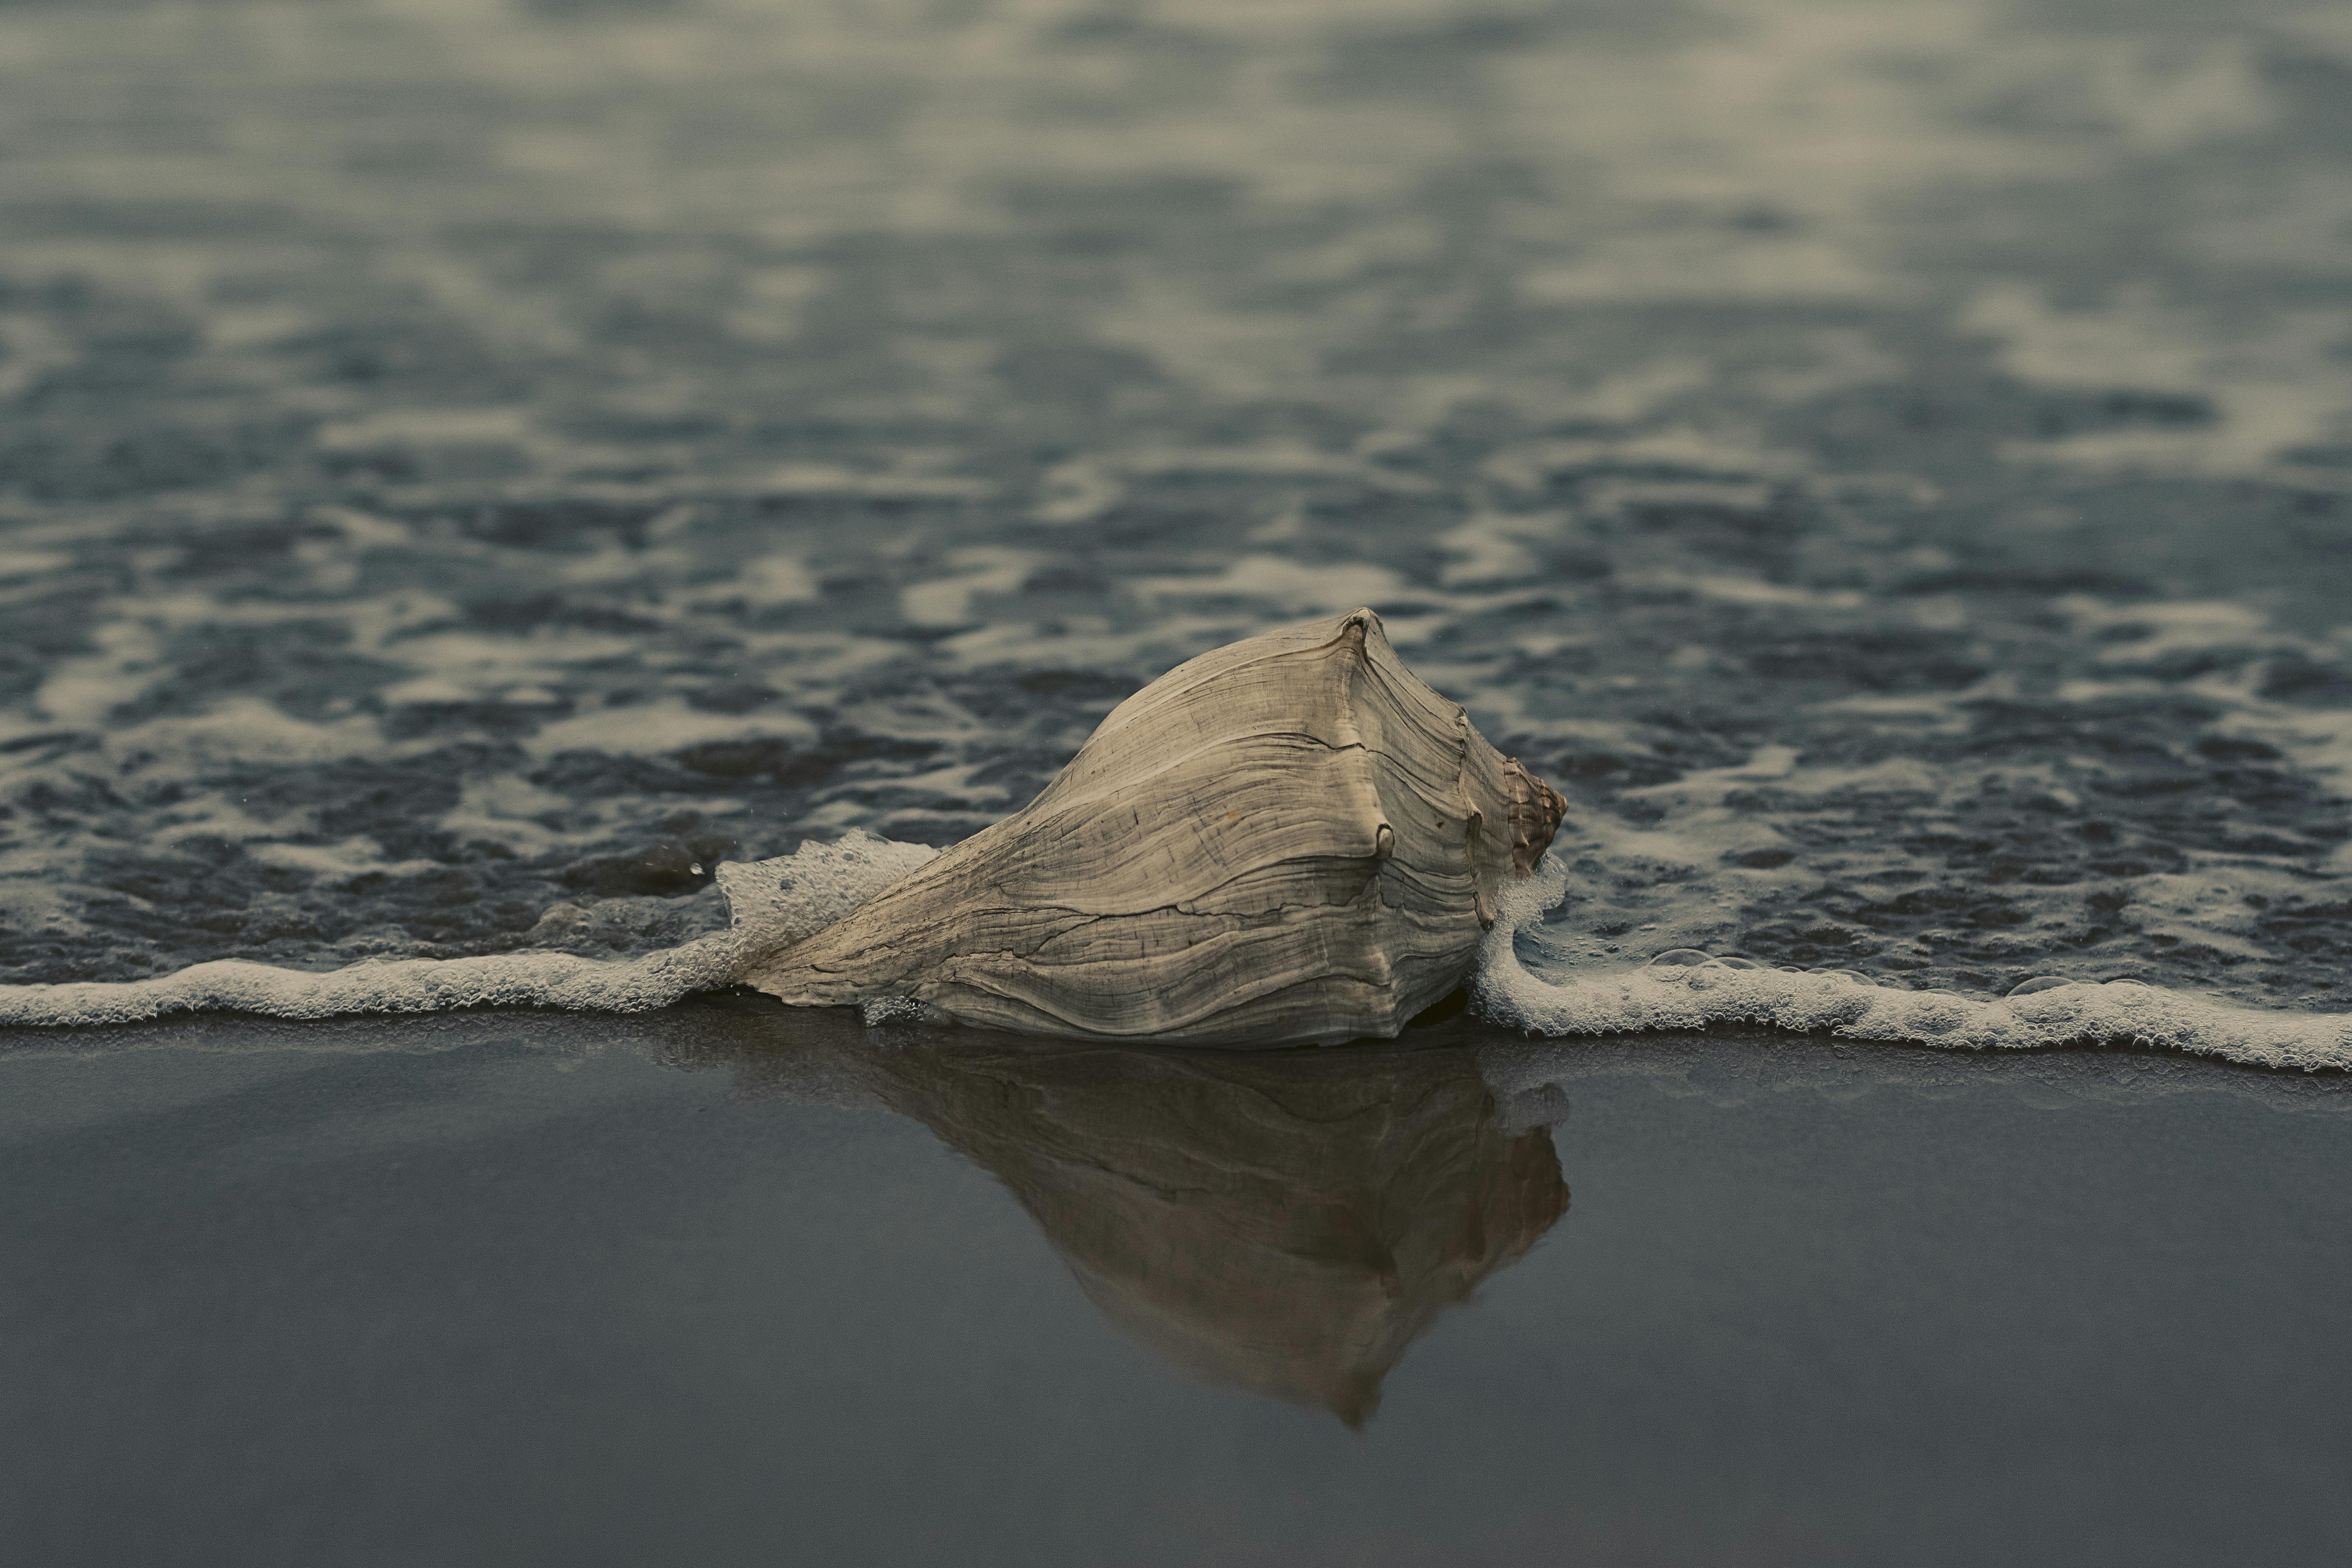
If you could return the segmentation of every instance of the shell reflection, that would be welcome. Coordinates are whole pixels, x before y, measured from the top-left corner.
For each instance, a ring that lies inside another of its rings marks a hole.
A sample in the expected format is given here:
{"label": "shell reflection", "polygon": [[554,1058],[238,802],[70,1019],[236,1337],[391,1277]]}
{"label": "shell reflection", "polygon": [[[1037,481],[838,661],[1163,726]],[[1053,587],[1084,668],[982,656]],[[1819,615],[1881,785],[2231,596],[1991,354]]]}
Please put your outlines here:
{"label": "shell reflection", "polygon": [[[970,1041],[844,1049],[837,1069],[995,1175],[1034,1217],[1096,1308],[1134,1342],[1213,1382],[1328,1411],[1355,1426],[1374,1413],[1385,1377],[1412,1342],[1492,1274],[1522,1258],[1568,1210],[1570,1197],[1548,1130],[1507,1131],[1470,1051],[1402,1047],[1250,1054]],[[756,1058],[738,1061],[753,1091],[763,1069]]]}

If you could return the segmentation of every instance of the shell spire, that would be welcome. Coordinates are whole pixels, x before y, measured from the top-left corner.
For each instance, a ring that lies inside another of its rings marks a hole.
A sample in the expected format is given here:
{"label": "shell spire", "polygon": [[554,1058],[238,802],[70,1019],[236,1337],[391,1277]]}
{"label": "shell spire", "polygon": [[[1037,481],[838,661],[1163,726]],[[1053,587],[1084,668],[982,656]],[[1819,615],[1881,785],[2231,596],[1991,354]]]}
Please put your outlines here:
{"label": "shell spire", "polygon": [[905,997],[933,1015],[977,1025],[1074,1037],[1255,1045],[1323,1043],[1389,1036],[1466,979],[1501,885],[1533,869],[1566,809],[1559,795],[1485,742],[1465,713],[1404,668],[1372,611],[1361,609],[1221,647],[1174,668],[1115,708],[1058,776],[1027,807],[956,846],[840,921],[750,969],[748,982],[794,1005],[835,1005]]}

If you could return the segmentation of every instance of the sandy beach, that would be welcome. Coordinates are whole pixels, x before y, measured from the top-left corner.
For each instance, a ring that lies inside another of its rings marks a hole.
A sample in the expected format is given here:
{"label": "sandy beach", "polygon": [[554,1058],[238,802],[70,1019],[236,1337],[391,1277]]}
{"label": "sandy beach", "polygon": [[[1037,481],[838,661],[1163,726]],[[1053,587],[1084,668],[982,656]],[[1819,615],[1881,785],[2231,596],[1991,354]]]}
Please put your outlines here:
{"label": "sandy beach", "polygon": [[[1556,1049],[1449,1024],[1353,1063],[1333,1054],[1106,1053],[968,1033],[903,1037],[879,1058],[855,1018],[719,998],[635,1022],[499,1014],[304,1026],[220,1019],[0,1052],[0,1159],[6,1170],[5,1510],[34,1561],[772,1563],[776,1552],[867,1563],[1705,1562],[2324,1563],[2347,1542],[2333,1497],[2346,1447],[2342,1150],[2352,1104],[2340,1084],[2117,1053],[1984,1059],[1730,1035]],[[1121,1211],[1158,1273],[1120,1278],[1067,1195],[1124,1187],[1153,1200]],[[1267,1285],[1373,1305],[1318,1342],[1284,1341],[1265,1313]],[[1170,1185],[1176,1166],[1232,1171],[1272,1116],[1298,1152],[1252,1178]],[[1303,1131],[1366,1076],[1420,1087]],[[1342,1363],[1376,1373],[1370,1404],[1325,1376]],[[1050,1149],[1010,1133],[1041,1115],[1059,1129]]]}

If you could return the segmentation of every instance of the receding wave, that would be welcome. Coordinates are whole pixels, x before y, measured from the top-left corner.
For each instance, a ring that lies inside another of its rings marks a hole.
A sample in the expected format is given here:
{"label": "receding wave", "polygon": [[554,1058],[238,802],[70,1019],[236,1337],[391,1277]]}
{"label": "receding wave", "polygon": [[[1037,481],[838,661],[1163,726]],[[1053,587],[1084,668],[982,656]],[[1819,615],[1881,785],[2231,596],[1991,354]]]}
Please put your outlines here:
{"label": "receding wave", "polygon": [[[2028,981],[2000,999],[1883,985],[1853,972],[1769,968],[1745,959],[1678,949],[1630,971],[1554,980],[1521,961],[1517,940],[1568,895],[1569,870],[1550,857],[1528,879],[1505,891],[1470,989],[1475,1009],[1493,1023],[1544,1037],[1619,1035],[1743,1025],[1831,1034],[1845,1039],[1978,1050],[2112,1043],[2207,1056],[2251,1066],[2311,1071],[2352,1069],[2352,1015],[2263,1011],[2131,981],[2080,983],[2052,976]],[[667,950],[626,960],[601,961],[552,952],[363,963],[322,973],[232,960],[204,963],[166,976],[131,982],[0,986],[0,1026],[71,1026],[142,1022],[181,1012],[231,1011],[295,1019],[506,1005],[625,1014],[647,1012],[735,982],[751,963],[832,923],[930,858],[936,850],[855,833],[771,860],[721,865],[716,878],[730,901],[730,928]]]}
{"label": "receding wave", "polygon": [[2352,1015],[2285,1013],[2248,1008],[2132,981],[2084,984],[2051,976],[2028,980],[2000,999],[1886,986],[1849,972],[1782,969],[1685,950],[1662,954],[1639,969],[1558,982],[1532,971],[1519,959],[1516,939],[1566,896],[1568,869],[1554,857],[1503,895],[1471,989],[1477,1011],[1498,1024],[1549,1037],[1610,1035],[1744,1024],[1832,1034],[1849,1039],[1973,1049],[2018,1049],[2089,1043],[2122,1043],[2219,1058],[2246,1065],[2312,1071],[2352,1068]]}
{"label": "receding wave", "polygon": [[328,972],[300,971],[232,959],[201,963],[168,975],[133,982],[0,986],[0,1026],[87,1026],[138,1022],[184,1011],[236,1011],[293,1019],[358,1014],[430,1012],[489,1005],[635,1014],[667,1006],[693,993],[730,984],[745,965],[831,923],[931,858],[937,851],[853,832],[835,843],[805,843],[794,854],[764,861],[722,864],[715,876],[730,902],[730,928],[667,950],[627,960],[600,961],[561,952],[535,952],[453,959],[366,963]]}

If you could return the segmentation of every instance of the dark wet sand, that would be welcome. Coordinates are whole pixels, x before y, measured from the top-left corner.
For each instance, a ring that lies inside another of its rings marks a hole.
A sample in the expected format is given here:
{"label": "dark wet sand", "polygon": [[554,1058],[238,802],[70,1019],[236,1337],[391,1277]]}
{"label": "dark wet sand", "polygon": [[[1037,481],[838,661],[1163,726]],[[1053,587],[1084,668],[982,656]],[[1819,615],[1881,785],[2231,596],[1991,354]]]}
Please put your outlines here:
{"label": "dark wet sand", "polygon": [[[226,1018],[110,1034],[14,1037],[1,1052],[0,1504],[23,1563],[1802,1563],[2300,1564],[2346,1561],[2352,1461],[2352,1184],[2342,1180],[2352,1105],[2340,1085],[2120,1054],[1981,1059],[1735,1037],[1573,1046],[1535,1059],[1458,1020],[1372,1056],[1083,1052],[964,1034],[877,1040],[851,1020],[719,999],[641,1020],[489,1015],[293,1026]],[[1559,1089],[1524,1087],[1542,1058]]]}

